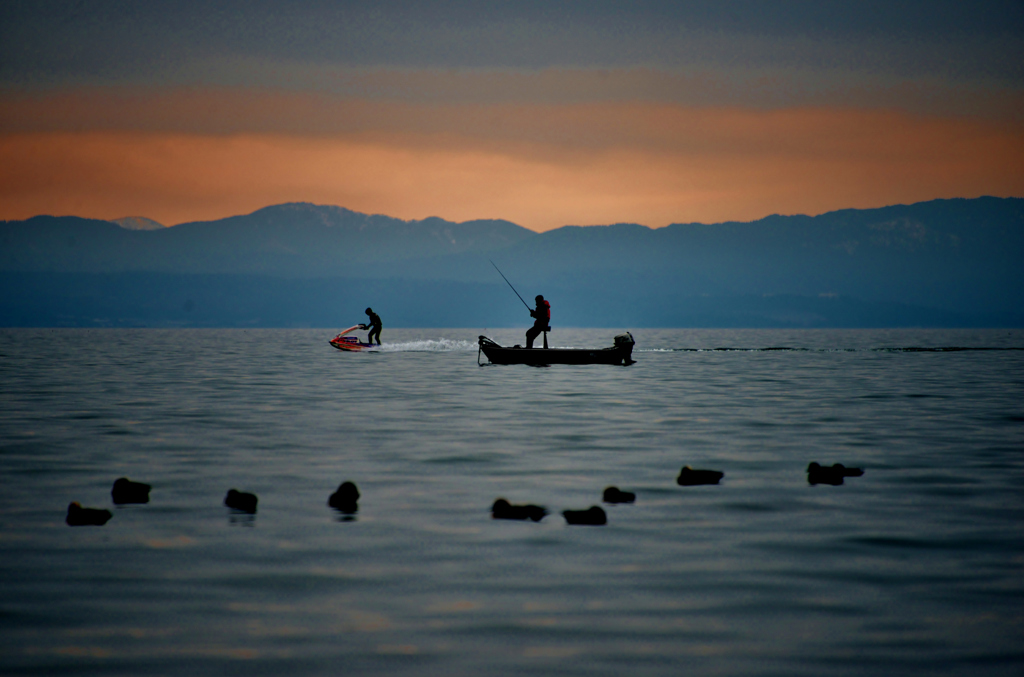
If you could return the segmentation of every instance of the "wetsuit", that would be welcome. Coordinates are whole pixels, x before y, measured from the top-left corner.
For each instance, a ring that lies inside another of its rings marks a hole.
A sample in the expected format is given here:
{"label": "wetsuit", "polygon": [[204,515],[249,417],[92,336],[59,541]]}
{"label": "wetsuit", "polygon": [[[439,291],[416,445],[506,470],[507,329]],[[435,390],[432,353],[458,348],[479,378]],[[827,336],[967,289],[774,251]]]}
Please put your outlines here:
{"label": "wetsuit", "polygon": [[529,312],[535,319],[534,325],[526,331],[527,348],[532,348],[534,340],[544,331],[550,331],[549,323],[550,321],[550,303],[542,298],[537,300],[537,308]]}
{"label": "wetsuit", "polygon": [[380,334],[382,327],[382,323],[380,317],[374,312],[370,311],[368,313],[370,320],[369,324],[364,327],[370,330],[369,331],[367,342],[371,344],[374,343],[374,337],[376,337],[376,343],[380,346]]}

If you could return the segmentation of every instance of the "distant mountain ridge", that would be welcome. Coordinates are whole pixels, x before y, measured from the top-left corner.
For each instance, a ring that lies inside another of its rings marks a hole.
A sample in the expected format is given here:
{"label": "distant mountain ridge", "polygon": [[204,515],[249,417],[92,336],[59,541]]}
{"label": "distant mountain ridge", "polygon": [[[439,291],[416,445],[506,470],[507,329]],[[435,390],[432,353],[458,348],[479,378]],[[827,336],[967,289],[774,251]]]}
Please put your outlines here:
{"label": "distant mountain ridge", "polygon": [[454,223],[435,217],[413,222],[380,215],[366,215],[339,207],[290,203],[263,208],[250,214],[205,222],[191,222],[157,230],[127,230],[106,221],[68,217],[37,216],[25,221],[0,222],[0,271],[94,272],[98,273],[141,271],[203,274],[207,273],[262,274],[305,277],[344,274],[349,263],[373,264],[415,258],[502,249],[536,233],[506,221],[482,220]]}
{"label": "distant mountain ridge", "polygon": [[[507,326],[523,322],[525,310],[488,262],[492,258],[527,299],[540,292],[553,300],[554,323],[569,326],[784,326],[1018,325],[1024,318],[1024,198],[983,198],[934,201],[866,210],[844,210],[816,216],[771,216],[750,223],[676,224],[656,229],[634,224],[568,226],[539,234],[502,219],[454,223],[435,217],[414,221],[363,214],[340,207],[295,203],[271,206],[246,215],[151,230],[128,230],[108,221],[43,216],[0,223],[0,272],[7,285],[23,285],[35,301],[0,301],[0,324],[44,323],[259,325],[315,324],[324,320],[350,297],[355,307],[403,308],[384,317],[389,325],[476,326]],[[286,287],[317,301],[300,313],[301,299],[292,299],[292,312],[240,315],[246,288],[268,300]],[[80,319],[66,292],[44,284],[45,274],[60,275],[85,289],[96,282],[91,320]],[[201,312],[180,313],[180,308],[214,308],[194,297],[206,294],[190,280],[203,275],[207,285],[231,287],[236,303],[198,321]],[[150,288],[149,310],[140,315],[121,307],[114,277],[132,275],[136,289]],[[59,323],[45,308],[64,307]]]}

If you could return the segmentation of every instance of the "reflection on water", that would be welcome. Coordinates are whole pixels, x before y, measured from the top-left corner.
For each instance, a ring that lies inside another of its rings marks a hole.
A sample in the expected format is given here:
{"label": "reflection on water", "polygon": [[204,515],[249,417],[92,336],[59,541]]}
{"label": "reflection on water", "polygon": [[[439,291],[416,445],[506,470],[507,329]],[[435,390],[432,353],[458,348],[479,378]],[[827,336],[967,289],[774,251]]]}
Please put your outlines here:
{"label": "reflection on water", "polygon": [[[768,331],[635,330],[637,363],[630,367],[478,368],[475,337],[483,332],[503,344],[522,342],[521,330],[391,330],[381,353],[347,355],[326,345],[335,330],[0,330],[0,577],[0,669],[6,674],[183,674],[348,672],[381,675],[575,674],[1018,675],[1023,669],[1024,541],[1024,335],[1018,331]],[[862,468],[865,473],[838,486],[807,483],[809,462]],[[593,348],[609,344],[615,330],[555,330],[551,345]],[[112,505],[111,484],[121,476],[152,485],[149,504]],[[114,512],[103,527],[68,528],[63,521],[70,501]],[[491,519],[498,496],[516,505],[544,505],[551,514],[540,521]],[[259,514],[233,513],[221,503],[230,485],[259,495]],[[358,511],[347,515],[327,505],[330,497],[349,478],[359,485]],[[603,505],[606,526],[567,526],[561,511]],[[679,486],[683,465],[724,471],[719,485]],[[611,485],[636,494],[635,503],[602,503],[602,490]]]}

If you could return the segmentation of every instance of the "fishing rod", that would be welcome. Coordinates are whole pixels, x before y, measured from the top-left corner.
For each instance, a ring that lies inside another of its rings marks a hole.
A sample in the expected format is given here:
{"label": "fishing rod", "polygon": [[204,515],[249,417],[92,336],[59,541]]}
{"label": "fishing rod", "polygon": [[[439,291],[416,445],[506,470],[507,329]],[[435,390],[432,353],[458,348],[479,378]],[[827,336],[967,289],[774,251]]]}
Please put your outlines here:
{"label": "fishing rod", "polygon": [[495,268],[517,296],[524,304],[528,310],[531,310],[528,304],[525,302],[512,285],[492,260],[489,260]]}

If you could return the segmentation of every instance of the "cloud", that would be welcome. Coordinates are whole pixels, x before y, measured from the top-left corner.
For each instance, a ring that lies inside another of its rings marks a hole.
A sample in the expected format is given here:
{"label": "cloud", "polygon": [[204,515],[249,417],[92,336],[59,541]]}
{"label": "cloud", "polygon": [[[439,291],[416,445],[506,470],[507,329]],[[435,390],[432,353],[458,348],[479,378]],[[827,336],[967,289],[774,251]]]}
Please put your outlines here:
{"label": "cloud", "polygon": [[717,221],[954,197],[1022,194],[1022,123],[1024,119],[1024,12],[1019,3],[905,2],[670,2],[506,3],[317,0],[287,5],[267,0],[208,3],[38,0],[0,4],[0,218],[22,218],[39,213],[71,213],[108,218],[140,214],[168,224],[231,215],[278,202],[304,200],[411,218],[438,215],[453,219],[501,216],[539,230],[570,223]]}
{"label": "cloud", "polygon": [[[816,107],[764,111],[641,103],[522,104],[435,104],[364,100],[333,100],[282,93],[189,91],[105,98],[92,94],[62,99],[48,119],[38,100],[4,104],[0,140],[0,218],[23,218],[40,213],[70,213],[108,219],[139,214],[166,224],[223,217],[281,202],[308,201],[412,219],[435,215],[454,220],[505,218],[539,231],[565,225],[630,221],[652,226],[691,221],[752,220],[771,213],[816,213],[848,207],[871,207],[945,197],[1024,194],[1024,130],[1010,121],[912,115],[905,112]],[[36,129],[19,122],[38,114]]]}
{"label": "cloud", "polygon": [[991,79],[1019,86],[1024,60],[1024,10],[1015,2],[962,3],[955,0],[888,2],[760,2],[753,0],[624,3],[615,1],[482,3],[469,0],[281,3],[271,0],[224,0],[214,3],[184,3],[173,0],[152,0],[144,4],[107,0],[79,3],[41,0],[0,3],[0,82],[64,86],[110,84],[273,86],[260,71],[244,66],[250,60],[312,66],[464,69],[627,68],[650,66],[670,69],[697,66],[853,69],[913,78]]}
{"label": "cloud", "polygon": [[324,115],[349,104],[384,103],[451,105],[622,103],[659,103],[695,107],[727,107],[767,110],[813,106],[895,109],[926,115],[962,115],[1024,122],[1024,90],[1020,84],[887,75],[868,68],[789,68],[743,64],[700,66],[670,69],[651,67],[611,68],[546,68],[538,70],[444,69],[358,67],[241,57],[203,65],[205,77],[215,83],[162,86],[153,84],[43,87],[8,86],[0,90],[0,123],[6,130],[23,129],[108,126],[213,131],[259,131],[253,124],[291,125],[295,129],[326,129]]}

